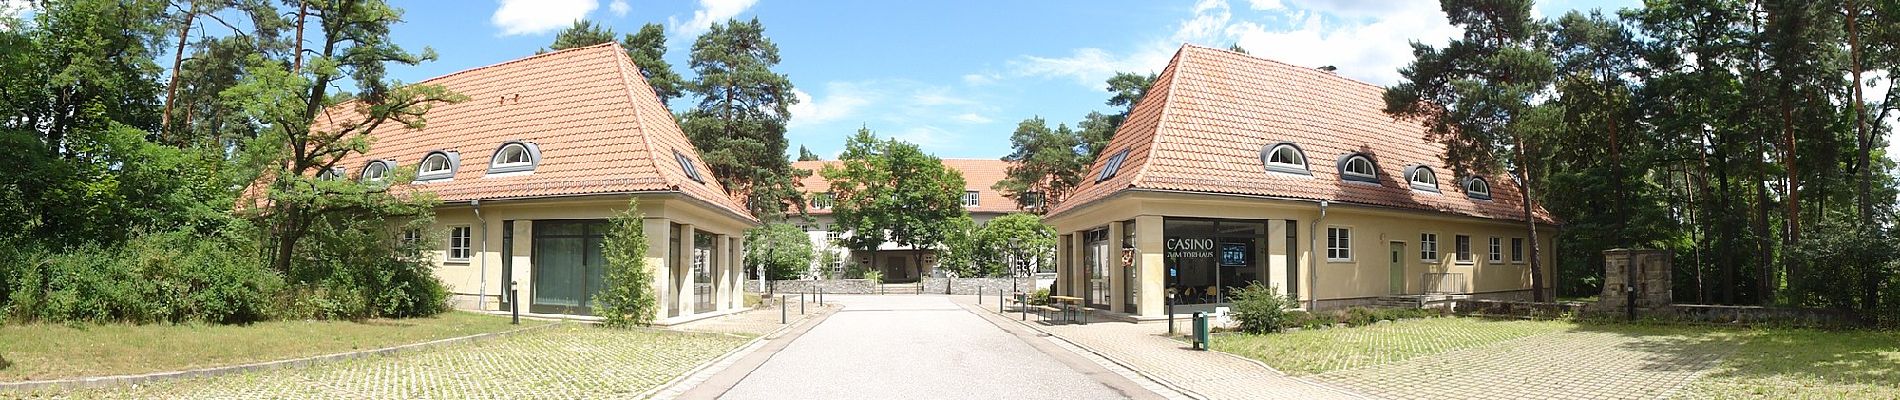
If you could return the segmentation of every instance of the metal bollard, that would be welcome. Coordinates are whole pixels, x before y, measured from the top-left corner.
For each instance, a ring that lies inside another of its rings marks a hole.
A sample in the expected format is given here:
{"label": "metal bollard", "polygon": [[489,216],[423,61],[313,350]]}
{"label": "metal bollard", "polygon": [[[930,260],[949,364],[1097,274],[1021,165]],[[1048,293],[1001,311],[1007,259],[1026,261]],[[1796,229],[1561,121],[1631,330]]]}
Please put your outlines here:
{"label": "metal bollard", "polygon": [[800,314],[803,315],[806,313],[805,308],[806,301],[805,297],[801,295],[800,300]]}
{"label": "metal bollard", "polygon": [[781,307],[781,324],[785,324],[788,322],[787,318],[787,314],[786,310],[787,304],[786,304],[789,299],[789,295],[782,295],[780,299]]}
{"label": "metal bollard", "polygon": [[511,324],[515,325],[519,325],[519,307],[517,283],[515,282],[510,282],[509,301],[511,316]]}
{"label": "metal bollard", "polygon": [[1025,293],[1020,300],[1021,310],[1021,320],[1026,322],[1027,318],[1027,312],[1029,308],[1027,302],[1028,299]]}
{"label": "metal bollard", "polygon": [[1003,292],[999,290],[998,293],[998,310],[999,314],[1005,313],[1005,302]]}
{"label": "metal bollard", "polygon": [[825,304],[824,300],[824,296],[825,292],[823,288],[820,288],[818,294],[818,303],[821,307]]}
{"label": "metal bollard", "polygon": [[979,304],[983,304],[983,287],[979,286],[978,300]]}

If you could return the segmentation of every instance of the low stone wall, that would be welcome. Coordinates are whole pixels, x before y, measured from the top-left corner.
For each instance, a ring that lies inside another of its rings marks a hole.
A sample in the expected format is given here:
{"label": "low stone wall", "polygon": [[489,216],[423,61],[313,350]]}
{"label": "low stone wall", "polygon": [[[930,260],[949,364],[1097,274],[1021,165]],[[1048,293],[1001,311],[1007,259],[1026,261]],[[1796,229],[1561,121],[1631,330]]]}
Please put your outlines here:
{"label": "low stone wall", "polygon": [[1654,316],[1692,322],[1756,325],[1760,324],[1816,327],[1852,325],[1856,322],[1850,313],[1822,309],[1780,308],[1752,306],[1697,305],[1677,304],[1650,312],[1639,311],[1639,315]]}
{"label": "low stone wall", "polygon": [[774,291],[778,293],[817,293],[821,291],[830,294],[871,294],[877,292],[878,285],[870,281],[862,279],[828,279],[826,280],[790,280],[770,281],[766,282],[767,288],[761,288],[759,281],[755,280],[746,282],[745,289],[748,293],[761,293],[767,291]]}
{"label": "low stone wall", "polygon": [[1589,306],[1585,303],[1564,303],[1474,299],[1456,299],[1433,302],[1447,306],[1454,314],[1465,316],[1507,317],[1524,318],[1552,318],[1570,315],[1581,315]]}
{"label": "low stone wall", "polygon": [[945,278],[925,277],[923,281],[923,293],[934,294],[946,294],[946,284],[951,286],[949,293],[959,295],[974,295],[979,294],[994,295],[999,291],[1007,293],[1015,291],[1021,291],[1031,293],[1038,289],[1036,279],[1026,277],[1014,279],[1006,278]]}

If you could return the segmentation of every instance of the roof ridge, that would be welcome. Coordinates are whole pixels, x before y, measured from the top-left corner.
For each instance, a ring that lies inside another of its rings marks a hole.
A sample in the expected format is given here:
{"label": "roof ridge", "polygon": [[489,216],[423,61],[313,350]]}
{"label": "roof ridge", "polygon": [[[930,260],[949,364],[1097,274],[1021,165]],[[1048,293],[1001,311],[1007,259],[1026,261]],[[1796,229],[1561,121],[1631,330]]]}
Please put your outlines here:
{"label": "roof ridge", "polygon": [[[662,170],[659,165],[659,154],[655,149],[646,127],[640,114],[633,81],[628,75],[628,65],[637,71],[638,65],[631,65],[631,60],[624,56],[624,52],[613,52],[608,55],[614,61],[614,65],[621,80],[624,97],[627,101],[625,105],[633,126],[639,131],[637,135],[643,149],[647,154],[648,165],[667,185],[675,190],[680,190],[681,184],[673,177]],[[618,42],[609,42],[613,46],[619,48]]]}
{"label": "roof ridge", "polygon": [[[1155,124],[1144,160],[1134,173],[1128,184],[1129,187],[1135,187],[1142,183],[1150,166],[1154,163],[1163,134],[1163,128],[1167,121],[1173,98],[1175,94],[1174,86],[1181,72],[1179,67],[1180,63],[1187,57],[1187,48],[1194,45],[1184,44],[1183,48],[1178,51],[1165,69],[1158,75],[1155,83],[1159,83],[1160,76],[1164,75],[1168,76],[1168,86],[1167,91],[1159,101]],[[1148,92],[1152,93],[1154,88],[1152,84]],[[1131,117],[1133,113],[1132,107],[1130,111]]]}
{"label": "roof ridge", "polygon": [[518,58],[482,66],[468,68],[422,80],[410,84],[421,84],[441,80],[459,75],[502,66],[519,63],[560,54],[574,52],[585,51],[600,47],[605,47],[610,45],[618,47],[618,42],[609,42],[594,45],[562,49],[544,53],[535,54],[525,57]]}
{"label": "roof ridge", "polygon": [[1196,49],[1220,52],[1259,60],[1296,70],[1301,70],[1308,74],[1342,80],[1347,82],[1384,90],[1384,86],[1344,76],[1336,73],[1323,71],[1316,68],[1297,65],[1271,58],[1254,55],[1250,53],[1242,53],[1230,50],[1203,46],[1185,42],[1184,47],[1191,47]]}

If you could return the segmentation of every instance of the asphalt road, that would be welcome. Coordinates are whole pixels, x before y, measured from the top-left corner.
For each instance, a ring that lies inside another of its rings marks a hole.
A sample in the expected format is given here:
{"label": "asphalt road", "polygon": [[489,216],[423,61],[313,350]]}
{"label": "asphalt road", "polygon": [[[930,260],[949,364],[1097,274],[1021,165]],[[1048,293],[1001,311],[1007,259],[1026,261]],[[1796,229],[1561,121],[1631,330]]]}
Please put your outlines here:
{"label": "asphalt road", "polygon": [[[886,296],[831,296],[826,299],[843,304],[844,308],[801,335],[752,371],[727,371],[747,374],[720,397],[724,399],[1116,399],[1131,397],[1096,380],[1095,376],[1106,376],[1093,364],[1084,365],[1025,342],[1024,338],[965,310],[941,296],[890,295]],[[1142,391],[1134,397],[1149,397],[1153,395]]]}

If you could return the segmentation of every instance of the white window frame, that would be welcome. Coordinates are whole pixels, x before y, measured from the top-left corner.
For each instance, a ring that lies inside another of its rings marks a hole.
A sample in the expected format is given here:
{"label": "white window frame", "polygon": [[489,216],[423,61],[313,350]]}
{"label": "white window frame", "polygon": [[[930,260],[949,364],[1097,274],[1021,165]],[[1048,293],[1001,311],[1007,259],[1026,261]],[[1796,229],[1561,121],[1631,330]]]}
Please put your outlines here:
{"label": "white window frame", "polygon": [[1475,255],[1472,249],[1472,238],[1470,235],[1458,234],[1454,234],[1454,262],[1458,264],[1471,264],[1475,262]]}
{"label": "white window frame", "polygon": [[968,208],[980,207],[980,192],[973,190],[967,190],[962,193],[961,203],[963,207]]}
{"label": "white window frame", "polygon": [[[468,225],[455,225],[449,227],[448,244],[445,259],[450,262],[467,263],[472,257],[472,228]],[[457,257],[458,250],[462,253],[462,257]]]}
{"label": "white window frame", "polygon": [[1422,261],[1435,263],[1440,260],[1438,233],[1434,232],[1421,232],[1419,241],[1420,259]]}
{"label": "white window frame", "polygon": [[[1351,227],[1345,226],[1331,225],[1327,227],[1326,248],[1326,256],[1328,262],[1351,262],[1353,258],[1351,245],[1352,237]],[[1344,236],[1339,234],[1344,232]]]}
{"label": "white window frame", "polygon": [[[458,157],[452,153],[443,151],[437,151],[429,153],[422,158],[417,167],[416,181],[429,181],[451,179],[455,174],[458,162]],[[441,160],[442,169],[430,169],[431,160],[437,160]]]}
{"label": "white window frame", "polygon": [[[359,178],[364,182],[380,182],[386,180],[393,167],[393,162],[384,160],[372,160],[362,170]],[[371,171],[375,170],[381,172],[372,177]]]}
{"label": "white window frame", "polygon": [[835,206],[835,197],[829,192],[817,192],[811,194],[810,205],[811,209],[823,210],[830,209]]}
{"label": "white window frame", "polygon": [[[1283,142],[1268,146],[1262,154],[1262,161],[1266,171],[1304,175],[1311,175],[1308,166],[1308,160],[1302,149],[1293,143]],[[1287,155],[1291,162],[1277,160],[1283,155]]]}
{"label": "white window frame", "polygon": [[1521,264],[1525,263],[1525,250],[1526,242],[1524,238],[1513,237],[1511,238],[1512,244],[1511,263],[1516,264]]}
{"label": "white window frame", "polygon": [[1488,261],[1491,263],[1501,263],[1504,257],[1503,252],[1503,242],[1501,237],[1492,236],[1488,238]]}
{"label": "white window frame", "polygon": [[[1475,199],[1486,200],[1491,200],[1491,191],[1488,182],[1480,177],[1472,177],[1466,179],[1463,186],[1467,196]],[[1480,188],[1480,190],[1474,190],[1474,185]]]}
{"label": "white window frame", "polygon": [[343,179],[345,173],[342,167],[331,167],[319,172],[316,176],[318,180],[330,181],[334,181]]}
{"label": "white window frame", "polygon": [[421,241],[422,237],[422,232],[418,229],[404,229],[400,239],[403,244],[413,244]]}
{"label": "white window frame", "polygon": [[[1407,169],[1405,178],[1408,184],[1412,189],[1431,192],[1440,192],[1439,185],[1436,173],[1430,166],[1418,165]],[[1422,181],[1420,180],[1421,174],[1426,175],[1429,179]]]}
{"label": "white window frame", "polygon": [[[1341,171],[1342,177],[1355,178],[1371,181],[1377,181],[1377,167],[1369,158],[1363,155],[1356,154],[1349,156],[1341,166]],[[1361,172],[1353,171],[1353,164],[1363,164],[1368,172]]]}

